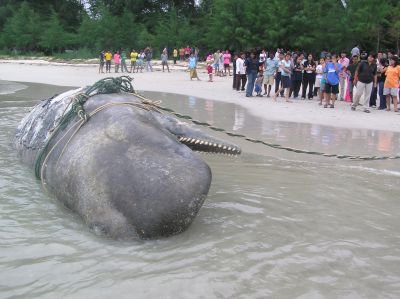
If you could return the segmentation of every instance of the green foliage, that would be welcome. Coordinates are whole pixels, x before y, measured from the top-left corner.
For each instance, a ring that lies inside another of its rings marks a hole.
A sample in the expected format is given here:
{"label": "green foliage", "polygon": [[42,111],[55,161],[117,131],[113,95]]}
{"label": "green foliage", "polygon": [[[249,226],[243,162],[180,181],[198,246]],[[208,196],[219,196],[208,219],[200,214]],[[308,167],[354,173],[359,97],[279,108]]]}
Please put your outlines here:
{"label": "green foliage", "polygon": [[65,50],[87,49],[83,52],[98,53],[102,48],[110,50],[153,47],[156,53],[165,47],[169,48],[190,45],[208,51],[216,49],[247,50],[253,48],[274,48],[278,47],[303,49],[307,51],[318,52],[324,48],[334,51],[349,50],[357,43],[363,48],[370,50],[393,48],[399,50],[400,28],[400,2],[395,0],[347,0],[347,8],[343,7],[341,0],[259,0],[255,1],[241,0],[107,0],[1,0],[0,5],[0,48],[22,51],[42,51],[56,54]]}

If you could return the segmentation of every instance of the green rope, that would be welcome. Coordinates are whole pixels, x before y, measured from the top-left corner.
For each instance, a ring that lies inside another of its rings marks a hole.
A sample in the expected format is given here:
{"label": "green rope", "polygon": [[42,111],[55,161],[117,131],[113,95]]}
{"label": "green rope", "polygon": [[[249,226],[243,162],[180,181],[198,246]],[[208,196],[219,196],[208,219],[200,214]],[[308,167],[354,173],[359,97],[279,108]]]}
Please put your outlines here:
{"label": "green rope", "polygon": [[123,92],[132,93],[136,93],[131,83],[132,79],[128,76],[121,76],[119,77],[110,77],[102,79],[98,81],[81,93],[79,93],[72,97],[72,108],[62,116],[57,124],[48,140],[37,156],[35,163],[35,174],[38,179],[41,179],[41,168],[48,151],[51,143],[61,130],[67,126],[71,120],[78,116],[85,122],[89,121],[89,117],[84,108],[84,105],[89,98],[97,94],[107,94]]}

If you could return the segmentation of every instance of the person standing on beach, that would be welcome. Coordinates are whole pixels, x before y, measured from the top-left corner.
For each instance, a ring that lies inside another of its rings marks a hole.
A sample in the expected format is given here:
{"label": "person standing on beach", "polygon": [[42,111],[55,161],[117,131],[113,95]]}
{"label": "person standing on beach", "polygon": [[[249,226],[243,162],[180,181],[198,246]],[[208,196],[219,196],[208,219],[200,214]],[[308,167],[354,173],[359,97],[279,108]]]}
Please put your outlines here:
{"label": "person standing on beach", "polygon": [[285,59],[285,56],[282,51],[277,52],[278,55],[275,55],[275,57],[278,57],[278,68],[276,73],[275,76],[275,93],[279,90],[281,90],[280,96],[283,97],[284,93],[284,90],[281,77],[281,69],[279,66],[279,64],[282,64]]}
{"label": "person standing on beach", "polygon": [[192,78],[197,78],[198,81],[200,81],[200,78],[198,76],[196,68],[197,68],[197,60],[193,52],[192,54],[190,54],[188,62],[188,66],[190,73],[190,80],[194,79]]}
{"label": "person standing on beach", "polygon": [[252,51],[249,56],[246,60],[245,62],[247,78],[246,97],[252,97],[253,95],[254,86],[257,76],[259,69],[259,61],[254,51]]}
{"label": "person standing on beach", "polygon": [[114,53],[113,60],[114,58],[115,73],[118,73],[119,72],[120,60],[120,56],[119,51],[117,51]]}
{"label": "person standing on beach", "polygon": [[165,65],[168,71],[169,73],[170,71],[168,63],[168,56],[167,51],[168,50],[164,49],[161,55],[162,69],[163,73],[164,71]]}
{"label": "person standing on beach", "polygon": [[282,87],[276,91],[274,95],[274,99],[276,102],[276,97],[283,91],[284,91],[285,97],[286,102],[291,102],[289,99],[289,94],[291,86],[291,81],[290,77],[292,70],[291,55],[290,53],[286,53],[284,60],[280,61],[279,64],[279,68],[281,73]]}
{"label": "person standing on beach", "polygon": [[227,49],[223,55],[224,72],[225,76],[227,76],[227,70],[228,68],[228,72],[229,76],[231,76],[230,67],[231,59],[231,55]]}
{"label": "person standing on beach", "polygon": [[127,56],[125,51],[123,50],[122,49],[121,56],[121,72],[124,72],[125,71],[129,73],[129,69],[128,71],[126,63]]}
{"label": "person standing on beach", "polygon": [[133,73],[134,73],[137,60],[138,56],[138,54],[135,49],[132,49],[131,54],[130,52],[131,68],[130,72]]}
{"label": "person standing on beach", "polygon": [[147,71],[151,70],[149,71],[153,72],[152,63],[151,65],[152,53],[152,49],[149,47],[148,46],[145,50],[146,69],[146,71]]}
{"label": "person standing on beach", "polygon": [[178,49],[177,51],[176,46],[173,50],[173,57],[174,65],[175,65],[177,60],[178,54]]}
{"label": "person standing on beach", "polygon": [[105,56],[105,55],[104,51],[103,49],[100,53],[99,59],[100,61],[99,69],[99,73],[104,73]]}
{"label": "person standing on beach", "polygon": [[354,101],[351,110],[355,111],[359,103],[362,95],[363,97],[363,111],[370,114],[369,106],[369,102],[372,89],[373,86],[376,87],[377,81],[377,67],[375,63],[373,63],[375,59],[375,55],[369,54],[366,61],[365,59],[359,63],[355,73],[354,84],[357,90],[354,96]]}
{"label": "person standing on beach", "polygon": [[274,53],[270,52],[268,57],[265,62],[264,73],[264,95],[270,96],[270,92],[274,83],[274,78],[278,68],[278,59],[273,58],[275,57]]}
{"label": "person standing on beach", "polygon": [[307,59],[303,64],[304,69],[302,87],[302,99],[306,99],[307,89],[308,87],[308,99],[311,100],[313,99],[313,90],[316,78],[316,64],[314,61],[313,56],[310,52],[307,57]]}
{"label": "person standing on beach", "polygon": [[139,69],[142,74],[144,68],[144,64],[145,54],[143,50],[142,49],[138,55],[137,61],[136,63],[137,69],[137,73],[139,73]]}
{"label": "person standing on beach", "polygon": [[111,71],[111,64],[112,56],[113,56],[110,50],[106,50],[108,51],[105,53],[106,69],[106,73],[110,73]]}
{"label": "person standing on beach", "polygon": [[398,112],[398,98],[400,82],[400,67],[398,64],[398,59],[396,56],[392,56],[389,60],[389,68],[388,66],[385,72],[386,75],[386,79],[384,85],[384,94],[386,97],[386,110],[390,112],[390,99],[392,98],[393,100],[394,112]]}
{"label": "person standing on beach", "polygon": [[246,69],[244,64],[245,62],[245,53],[242,52],[236,61],[236,82],[235,86],[237,91],[244,91],[247,79],[246,74]]}
{"label": "person standing on beach", "polygon": [[337,61],[337,57],[334,53],[331,57],[327,55],[325,68],[324,73],[326,74],[325,93],[325,103],[324,108],[331,107],[329,108],[334,108],[336,98],[339,91],[339,74],[341,70],[341,65]]}
{"label": "person standing on beach", "polygon": [[346,76],[347,68],[348,67],[350,62],[348,58],[345,56],[347,55],[345,51],[342,51],[340,55],[341,55],[339,62],[342,67],[342,69],[340,73],[339,74],[339,88],[340,86],[339,99],[340,101],[344,101],[346,92],[346,82],[347,74]]}

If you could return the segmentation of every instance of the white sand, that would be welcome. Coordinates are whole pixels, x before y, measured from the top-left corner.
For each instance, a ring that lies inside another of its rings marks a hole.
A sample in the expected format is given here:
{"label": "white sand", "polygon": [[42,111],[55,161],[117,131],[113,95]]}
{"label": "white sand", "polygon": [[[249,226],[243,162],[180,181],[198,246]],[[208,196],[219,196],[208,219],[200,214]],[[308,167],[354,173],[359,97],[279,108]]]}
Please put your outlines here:
{"label": "white sand", "polygon": [[[389,112],[372,109],[370,115],[361,111],[352,112],[348,103],[337,101],[335,109],[325,109],[318,105],[317,101],[297,100],[292,103],[286,103],[283,98],[278,98],[278,102],[274,102],[271,98],[246,98],[244,94],[232,90],[232,77],[215,77],[213,82],[207,82],[208,78],[204,67],[199,67],[199,75],[202,81],[190,80],[185,65],[171,66],[171,73],[161,72],[159,64],[155,67],[156,71],[130,74],[134,79],[133,86],[138,90],[155,91],[181,94],[219,101],[223,101],[240,105],[248,109],[251,114],[270,120],[274,120],[318,124],[339,127],[363,129],[370,129],[400,132],[400,113]],[[22,61],[0,60],[0,80],[41,83],[66,86],[80,86],[89,85],[104,77],[110,74],[98,74],[98,66],[87,64],[72,65],[68,64],[36,61]],[[117,76],[123,73],[111,73],[111,76]]]}

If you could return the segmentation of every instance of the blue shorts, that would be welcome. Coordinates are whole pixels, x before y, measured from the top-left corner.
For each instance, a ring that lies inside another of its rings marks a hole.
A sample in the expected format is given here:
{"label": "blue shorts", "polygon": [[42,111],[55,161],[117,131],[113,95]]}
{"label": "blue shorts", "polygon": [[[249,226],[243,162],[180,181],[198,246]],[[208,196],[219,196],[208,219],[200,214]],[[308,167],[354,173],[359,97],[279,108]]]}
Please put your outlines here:
{"label": "blue shorts", "polygon": [[291,81],[289,76],[281,76],[281,79],[283,88],[290,88],[291,86]]}

